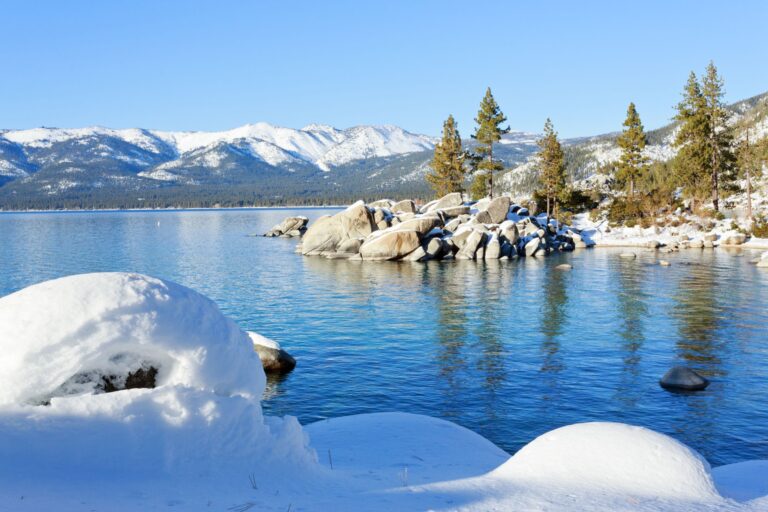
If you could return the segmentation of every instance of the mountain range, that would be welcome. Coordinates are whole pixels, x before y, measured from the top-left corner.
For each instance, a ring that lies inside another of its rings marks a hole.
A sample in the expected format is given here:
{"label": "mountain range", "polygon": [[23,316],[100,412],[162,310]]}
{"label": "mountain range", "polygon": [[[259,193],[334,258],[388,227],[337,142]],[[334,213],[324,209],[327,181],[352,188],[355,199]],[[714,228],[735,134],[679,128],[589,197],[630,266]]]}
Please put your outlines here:
{"label": "mountain range", "polygon": [[[342,130],[325,125],[310,125],[298,130],[264,123],[256,123],[221,132],[177,132],[140,129],[114,129],[99,127],[68,129],[42,127],[23,130],[0,130],[0,209],[106,208],[228,206],[344,203],[361,198],[400,197],[427,197],[431,195],[424,178],[437,139],[392,126],[358,126]],[[509,170],[498,181],[504,191],[517,195],[530,193],[536,181],[535,159],[537,133],[512,132],[504,136],[493,152]],[[590,180],[602,164],[618,158],[615,133],[564,141],[570,177],[576,181]],[[768,93],[731,105],[734,121],[755,128],[754,138],[768,134]],[[653,160],[665,160],[675,155],[671,144],[675,126],[671,124],[650,132],[647,153]]]}

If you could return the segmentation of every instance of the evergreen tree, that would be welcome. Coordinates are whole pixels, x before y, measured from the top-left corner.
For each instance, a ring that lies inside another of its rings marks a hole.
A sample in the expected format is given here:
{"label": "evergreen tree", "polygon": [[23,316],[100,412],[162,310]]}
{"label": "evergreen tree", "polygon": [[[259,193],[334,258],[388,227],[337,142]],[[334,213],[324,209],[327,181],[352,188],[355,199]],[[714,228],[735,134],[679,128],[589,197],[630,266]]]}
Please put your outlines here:
{"label": "evergreen tree", "polygon": [[[753,215],[752,194],[752,183],[754,179],[758,179],[762,177],[762,170],[765,156],[761,154],[760,144],[752,143],[750,136],[750,126],[746,127],[745,139],[740,142],[737,151],[737,159],[739,175],[744,180],[746,185],[747,209],[747,216],[749,225],[751,230],[754,219]],[[768,139],[763,140],[768,142]]]}
{"label": "evergreen tree", "polygon": [[728,126],[729,114],[723,101],[724,92],[722,79],[719,75],[713,62],[710,62],[703,78],[701,90],[704,101],[704,116],[708,124],[707,135],[707,145],[708,169],[710,178],[712,199],[715,211],[719,211],[720,190],[727,190],[732,185],[734,178],[734,167],[735,157],[732,147],[732,138],[731,131]]}
{"label": "evergreen tree", "polygon": [[546,198],[546,211],[548,219],[554,211],[557,216],[557,203],[559,198],[563,196],[566,189],[564,154],[551,120],[547,118],[544,127],[544,135],[538,142],[540,149],[537,155],[539,170],[539,177],[541,188],[540,194]]}
{"label": "evergreen tree", "polygon": [[647,138],[641,120],[634,103],[630,103],[627,110],[627,116],[623,124],[624,128],[623,132],[617,139],[617,143],[622,152],[617,168],[616,177],[617,181],[628,188],[630,201],[634,199],[636,184],[648,170],[648,159],[642,153],[647,143]]}
{"label": "evergreen tree", "polygon": [[499,126],[507,120],[493,97],[489,86],[482,101],[475,121],[478,125],[472,137],[478,143],[476,148],[477,156],[475,163],[475,181],[472,186],[473,197],[478,198],[476,192],[485,191],[481,194],[493,197],[493,173],[503,169],[501,161],[493,159],[493,144],[499,141],[502,135],[509,132],[509,127],[503,128]]}
{"label": "evergreen tree", "polygon": [[708,189],[708,154],[707,149],[709,138],[709,123],[706,116],[706,102],[704,98],[695,73],[691,72],[683,93],[683,100],[676,106],[677,112],[674,118],[679,124],[673,145],[679,150],[672,164],[677,178],[683,187],[686,194],[692,201],[692,209],[696,208],[697,200],[704,198]]}
{"label": "evergreen tree", "polygon": [[461,138],[454,119],[451,114],[443,125],[442,140],[435,146],[433,158],[430,164],[432,172],[426,175],[426,179],[438,197],[454,192],[463,192],[464,190],[466,152],[462,148]]}

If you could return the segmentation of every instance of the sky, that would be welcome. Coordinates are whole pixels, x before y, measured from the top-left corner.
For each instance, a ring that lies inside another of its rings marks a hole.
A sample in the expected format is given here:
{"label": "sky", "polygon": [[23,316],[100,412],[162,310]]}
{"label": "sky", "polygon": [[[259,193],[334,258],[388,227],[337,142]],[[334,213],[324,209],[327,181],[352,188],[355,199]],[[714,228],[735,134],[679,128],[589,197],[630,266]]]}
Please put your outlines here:
{"label": "sky", "polygon": [[549,116],[562,137],[584,136],[620,130],[628,102],[635,103],[647,129],[664,126],[670,119],[690,70],[701,73],[712,59],[726,81],[726,100],[735,101],[768,91],[768,40],[765,36],[768,2],[684,0],[631,2],[571,2],[397,1],[171,1],[5,1],[0,12],[3,67],[0,76],[0,128],[107,126],[116,128],[139,127],[168,130],[221,130],[259,121],[296,128],[315,122],[343,128],[363,124],[395,124],[413,132],[438,135],[446,117],[453,113],[463,137],[469,136],[484,90],[490,86],[512,129],[539,132]]}

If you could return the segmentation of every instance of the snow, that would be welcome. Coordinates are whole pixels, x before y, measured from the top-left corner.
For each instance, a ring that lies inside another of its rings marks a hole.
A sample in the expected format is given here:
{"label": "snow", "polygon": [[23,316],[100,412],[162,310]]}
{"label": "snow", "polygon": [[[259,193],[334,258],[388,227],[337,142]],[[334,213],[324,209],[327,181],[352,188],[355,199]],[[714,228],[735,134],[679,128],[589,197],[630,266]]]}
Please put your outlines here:
{"label": "snow", "polygon": [[590,492],[607,493],[620,493],[628,495],[685,500],[712,498],[717,494],[711,477],[709,464],[698,454],[686,446],[665,435],[643,428],[624,424],[593,422],[562,427],[541,436],[527,445],[494,473],[499,477],[553,488],[572,489],[588,488]]}
{"label": "snow", "polygon": [[[0,360],[0,370],[4,384],[0,388],[0,404],[22,404],[39,403],[55,397],[92,391],[94,381],[76,386],[71,378],[99,371],[101,375],[123,375],[145,364],[158,368],[158,386],[186,386],[228,396],[237,395],[252,399],[261,397],[265,382],[263,373],[252,371],[259,359],[249,348],[249,338],[233,322],[222,315],[214,303],[193,291],[170,282],[130,273],[97,273],[71,276],[37,284],[0,299],[0,340],[3,356]],[[212,342],[216,342],[216,350],[208,350]]]}
{"label": "snow", "polygon": [[246,331],[251,341],[254,345],[258,345],[277,350],[282,349],[279,343],[271,339],[265,337],[255,332],[250,331]]}
{"label": "snow", "polygon": [[[327,419],[303,427],[293,418],[263,417],[260,402],[266,379],[252,344],[277,345],[256,333],[244,333],[208,299],[187,288],[164,280],[132,273],[99,273],[66,277],[34,285],[0,299],[0,511],[163,510],[355,511],[426,510],[584,510],[695,511],[768,510],[768,461],[752,461],[711,470],[707,462],[694,451],[670,437],[639,427],[615,423],[584,423],[560,428],[535,439],[512,457],[481,436],[446,420],[395,412]],[[106,376],[122,384],[127,374],[149,364],[158,369],[155,387],[103,392],[97,379],[71,379],[75,376]]]}

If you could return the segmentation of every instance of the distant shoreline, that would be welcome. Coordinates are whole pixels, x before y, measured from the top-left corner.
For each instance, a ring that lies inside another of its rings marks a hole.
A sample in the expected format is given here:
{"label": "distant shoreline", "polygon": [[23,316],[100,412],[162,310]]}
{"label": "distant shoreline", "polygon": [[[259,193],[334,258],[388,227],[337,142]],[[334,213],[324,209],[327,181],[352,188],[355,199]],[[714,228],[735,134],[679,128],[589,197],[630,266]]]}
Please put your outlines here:
{"label": "distant shoreline", "polygon": [[109,209],[38,209],[16,210],[6,210],[0,209],[0,215],[5,214],[34,213],[85,213],[118,212],[168,212],[191,211],[252,210],[280,210],[313,209],[328,209],[345,208],[349,205],[297,206],[260,206],[216,207],[165,208],[129,208],[123,209],[119,208]]}

